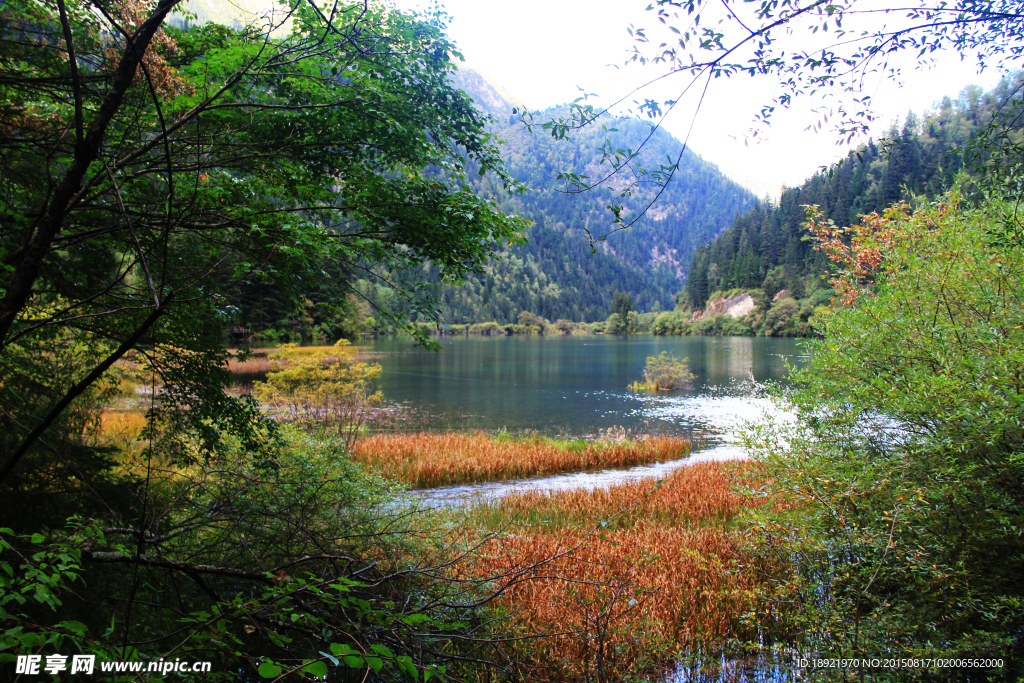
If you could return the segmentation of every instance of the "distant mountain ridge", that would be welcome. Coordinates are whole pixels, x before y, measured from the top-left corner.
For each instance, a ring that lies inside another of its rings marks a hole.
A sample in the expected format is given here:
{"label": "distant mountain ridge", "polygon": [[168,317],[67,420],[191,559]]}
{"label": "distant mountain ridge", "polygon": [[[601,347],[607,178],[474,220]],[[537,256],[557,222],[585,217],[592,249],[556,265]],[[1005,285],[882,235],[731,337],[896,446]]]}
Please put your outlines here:
{"label": "distant mountain ridge", "polygon": [[[715,237],[756,202],[753,194],[718,171],[717,167],[687,150],[675,178],[642,220],[630,228],[611,235],[591,253],[585,227],[598,237],[613,228],[608,207],[614,196],[608,188],[573,196],[559,190],[558,171],[572,171],[596,178],[610,169],[601,163],[600,149],[607,135],[613,146],[636,148],[650,132],[648,124],[640,120],[608,117],[601,123],[614,131],[606,132],[597,123],[565,140],[555,140],[545,131],[527,132],[511,110],[524,105],[477,71],[466,66],[453,74],[453,82],[472,97],[478,107],[495,119],[490,129],[502,140],[505,159],[511,174],[537,191],[514,198],[503,197],[486,177],[471,180],[472,190],[494,197],[501,207],[535,221],[527,234],[528,244],[501,249],[501,258],[487,267],[486,272],[458,287],[443,287],[442,300],[446,316],[454,323],[485,322],[511,323],[523,309],[550,319],[604,320],[615,290],[630,292],[639,310],[672,309],[675,295],[684,285],[689,262],[698,245]],[[677,156],[682,143],[663,130],[656,131],[641,155],[641,162],[649,168]],[[625,216],[643,210],[658,188],[642,186],[623,202]],[[565,111],[564,107],[534,112],[534,121],[543,121]]]}

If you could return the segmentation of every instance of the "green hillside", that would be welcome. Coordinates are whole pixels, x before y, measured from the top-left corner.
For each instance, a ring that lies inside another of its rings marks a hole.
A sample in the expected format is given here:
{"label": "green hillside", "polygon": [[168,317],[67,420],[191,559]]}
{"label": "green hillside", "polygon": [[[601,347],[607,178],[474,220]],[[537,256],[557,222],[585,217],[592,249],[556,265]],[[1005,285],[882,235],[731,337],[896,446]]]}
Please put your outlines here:
{"label": "green hillside", "polygon": [[[799,187],[784,190],[778,204],[758,203],[715,239],[701,245],[691,258],[687,283],[676,314],[663,317],[660,328],[663,333],[751,333],[791,335],[811,334],[808,321],[817,305],[827,301],[831,292],[822,277],[828,270],[828,259],[805,240],[806,205],[819,205],[825,217],[842,226],[857,224],[860,215],[878,212],[900,200],[911,201],[914,196],[934,196],[949,188],[965,163],[958,150],[979,128],[989,122],[1020,80],[1004,81],[988,93],[972,85],[955,98],[945,97],[936,110],[919,117],[910,112],[901,126],[894,126],[882,141],[874,141],[854,151],[831,173],[818,173]],[[711,297],[729,290],[751,290],[759,308],[742,321],[704,320],[691,324],[692,312],[704,309]]]}
{"label": "green hillside", "polygon": [[[629,293],[637,311],[670,311],[685,281],[687,267],[698,246],[725,230],[735,218],[755,205],[755,197],[691,151],[684,154],[676,177],[652,209],[632,227],[597,242],[592,252],[586,230],[598,238],[613,227],[608,207],[615,193],[607,188],[574,196],[559,190],[558,171],[571,170],[598,176],[602,145],[608,141],[615,146],[634,147],[651,131],[641,120],[607,118],[603,126],[592,126],[569,140],[556,140],[545,132],[529,133],[511,110],[524,105],[467,66],[452,75],[456,86],[470,94],[478,108],[493,118],[489,130],[502,141],[501,150],[511,175],[532,190],[510,198],[494,175],[479,176],[473,168],[463,183],[476,194],[492,199],[502,211],[530,219],[525,244],[494,244],[495,258],[458,287],[441,283],[438,269],[429,263],[416,272],[392,271],[385,263],[325,263],[320,273],[302,283],[305,299],[298,302],[278,285],[254,281],[235,292],[236,324],[260,332],[267,340],[338,336],[391,328],[379,311],[394,311],[413,320],[428,319],[438,304],[445,322],[455,324],[494,322],[504,325],[516,322],[524,310],[549,320],[604,321],[616,291]],[[663,131],[656,131],[639,161],[649,167],[678,154],[681,143]],[[653,199],[654,188],[642,187],[625,203],[624,216],[641,210]],[[401,282],[412,297],[401,299],[386,282]],[[536,121],[559,115],[559,108],[533,113]],[[433,169],[435,175],[446,176],[444,169]]]}

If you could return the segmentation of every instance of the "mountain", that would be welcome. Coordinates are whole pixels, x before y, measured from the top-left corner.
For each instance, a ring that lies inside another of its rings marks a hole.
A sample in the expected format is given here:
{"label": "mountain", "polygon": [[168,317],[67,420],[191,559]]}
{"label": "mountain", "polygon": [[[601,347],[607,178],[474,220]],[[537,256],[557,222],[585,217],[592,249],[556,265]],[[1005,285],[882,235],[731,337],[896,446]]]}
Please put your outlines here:
{"label": "mountain", "polygon": [[[601,147],[607,142],[616,148],[635,148],[651,133],[649,125],[639,120],[609,117],[561,141],[539,128],[530,134],[511,110],[524,106],[473,68],[463,68],[452,77],[456,85],[469,94],[481,110],[495,118],[490,130],[504,141],[502,151],[511,174],[534,190],[522,196],[504,197],[491,179],[477,177],[469,180],[473,191],[495,198],[501,208],[533,220],[526,244],[502,248],[484,273],[458,287],[442,286],[441,299],[447,320],[454,323],[494,321],[511,324],[524,309],[549,319],[605,320],[615,290],[629,292],[638,310],[672,309],[676,293],[683,287],[689,262],[698,245],[725,230],[736,216],[754,205],[756,197],[688,149],[683,155],[676,177],[639,223],[597,242],[592,253],[586,230],[599,237],[613,228],[609,208],[615,194],[607,188],[574,195],[565,193],[556,175],[561,171],[583,172],[595,179],[609,168],[601,165]],[[655,131],[639,158],[648,169],[677,156],[682,143],[663,130]],[[657,188],[643,186],[622,204],[625,218],[649,204]],[[533,112],[533,121],[544,121],[568,111],[565,107]],[[437,275],[428,268],[413,277],[428,282]],[[372,288],[364,282],[361,291],[373,297]]]}
{"label": "mountain", "polygon": [[744,323],[746,333],[785,334],[811,334],[811,327],[806,324],[816,306],[828,301],[831,291],[822,279],[831,267],[827,258],[807,241],[805,205],[818,205],[826,218],[841,226],[856,224],[860,216],[882,210],[900,200],[912,201],[915,196],[935,197],[951,187],[957,174],[966,169],[960,147],[998,115],[1011,122],[1021,114],[1020,101],[1013,98],[1022,81],[1021,73],[986,92],[976,86],[969,86],[956,98],[945,97],[935,110],[919,117],[910,111],[901,126],[894,125],[885,137],[850,152],[842,164],[827,173],[818,173],[800,186],[784,190],[777,204],[759,203],[733,221],[727,230],[698,248],[692,256],[686,288],[681,298],[679,315],[665,317],[661,329],[666,333],[735,333],[737,326],[714,326],[708,319],[696,324],[709,302],[745,290],[753,292],[760,305]]}
{"label": "mountain", "polygon": [[[513,322],[524,309],[549,319],[605,320],[615,290],[630,293],[638,310],[671,309],[697,247],[725,230],[736,216],[754,206],[755,196],[689,150],[684,153],[674,180],[640,222],[597,243],[593,254],[586,230],[599,237],[613,228],[608,206],[616,193],[604,188],[574,196],[560,191],[559,170],[599,177],[609,166],[600,164],[602,146],[607,142],[616,148],[637,148],[650,133],[649,125],[639,120],[608,117],[565,140],[556,140],[544,130],[529,133],[511,110],[525,111],[524,104],[469,65],[452,74],[455,85],[471,95],[479,109],[493,117],[492,132],[504,141],[503,152],[512,175],[535,191],[509,199],[491,178],[470,178],[471,190],[494,197],[501,208],[535,221],[527,233],[528,244],[499,249],[496,260],[460,287],[442,286],[439,294],[446,319],[454,323],[494,321],[505,324]],[[256,286],[240,294],[238,325],[290,335],[289,330],[337,329],[339,313],[329,311],[345,289],[339,282],[351,283],[364,300],[407,314],[392,292],[368,280],[350,280],[351,275],[326,264],[324,282],[316,282],[305,307],[294,308],[281,290]],[[227,3],[210,0],[188,0],[170,22],[180,26],[212,20],[237,27],[275,7],[269,0],[243,0]],[[678,155],[682,143],[661,129],[654,133],[640,157],[641,164],[651,169]],[[641,187],[623,206],[626,219],[652,200],[654,187]],[[414,273],[386,274],[401,281],[438,285],[437,272],[429,267]],[[534,121],[541,122],[567,112],[567,106],[532,112]],[[373,314],[370,306],[361,306],[364,320]]]}

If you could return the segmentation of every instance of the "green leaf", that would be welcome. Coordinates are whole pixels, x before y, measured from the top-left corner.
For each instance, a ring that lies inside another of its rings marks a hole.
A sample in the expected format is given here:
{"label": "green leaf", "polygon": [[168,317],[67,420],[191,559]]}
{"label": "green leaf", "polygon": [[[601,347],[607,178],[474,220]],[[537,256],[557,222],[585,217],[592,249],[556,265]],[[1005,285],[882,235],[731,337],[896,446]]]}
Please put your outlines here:
{"label": "green leaf", "polygon": [[367,664],[372,668],[375,673],[379,674],[382,669],[383,665],[383,660],[378,657],[371,657],[367,656],[366,659]]}
{"label": "green leaf", "polygon": [[371,649],[380,654],[390,658],[394,658],[395,656],[391,650],[387,647],[381,644],[373,644],[369,646]]}
{"label": "green leaf", "polygon": [[412,657],[405,655],[398,658],[397,661],[407,675],[413,680],[418,680],[419,676],[419,671],[413,662]]}
{"label": "green leaf", "polygon": [[87,631],[87,626],[81,622],[75,621],[65,621],[58,624],[62,627],[78,635],[84,635]]}
{"label": "green leaf", "polygon": [[411,615],[407,615],[400,617],[401,621],[407,624],[412,625],[430,621],[429,617],[423,614],[413,614]]}
{"label": "green leaf", "polygon": [[313,661],[302,670],[316,677],[322,677],[326,676],[328,672],[328,668],[325,662],[321,661]]}
{"label": "green leaf", "polygon": [[264,662],[258,666],[257,673],[264,678],[273,678],[279,676],[281,672],[281,668],[270,662]]}
{"label": "green leaf", "polygon": [[348,666],[354,668],[361,668],[365,666],[364,658],[360,656],[349,655],[342,658],[343,662]]}

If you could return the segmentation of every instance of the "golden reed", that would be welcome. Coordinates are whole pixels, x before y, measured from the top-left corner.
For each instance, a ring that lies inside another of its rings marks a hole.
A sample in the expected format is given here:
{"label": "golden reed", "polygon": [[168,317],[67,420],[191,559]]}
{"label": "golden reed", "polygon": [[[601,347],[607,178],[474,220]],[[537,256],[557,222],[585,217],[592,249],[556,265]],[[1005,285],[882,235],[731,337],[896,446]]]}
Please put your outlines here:
{"label": "golden reed", "polygon": [[[501,511],[507,531],[489,541],[471,570],[480,574],[513,574],[531,566],[501,598],[516,630],[523,634],[544,633],[549,637],[529,640],[528,654],[538,668],[537,676],[554,680],[622,680],[624,675],[656,670],[680,652],[744,633],[741,617],[756,605],[759,562],[746,554],[740,533],[729,530],[729,521],[745,506],[758,504],[733,492],[733,483],[753,484],[755,478],[749,464],[704,463],[675,470],[657,488],[651,480],[621,485],[607,490],[520,494],[490,505],[490,513]],[[515,527],[516,518],[532,520],[530,527]]]}
{"label": "golden reed", "polygon": [[691,445],[688,439],[660,437],[611,442],[563,442],[539,437],[528,439],[496,438],[483,432],[465,433],[436,433],[382,434],[360,438],[353,447],[353,460],[371,466],[386,477],[402,481],[414,488],[426,488],[447,485],[515,478],[607,467],[623,467],[680,458],[690,454]]}

